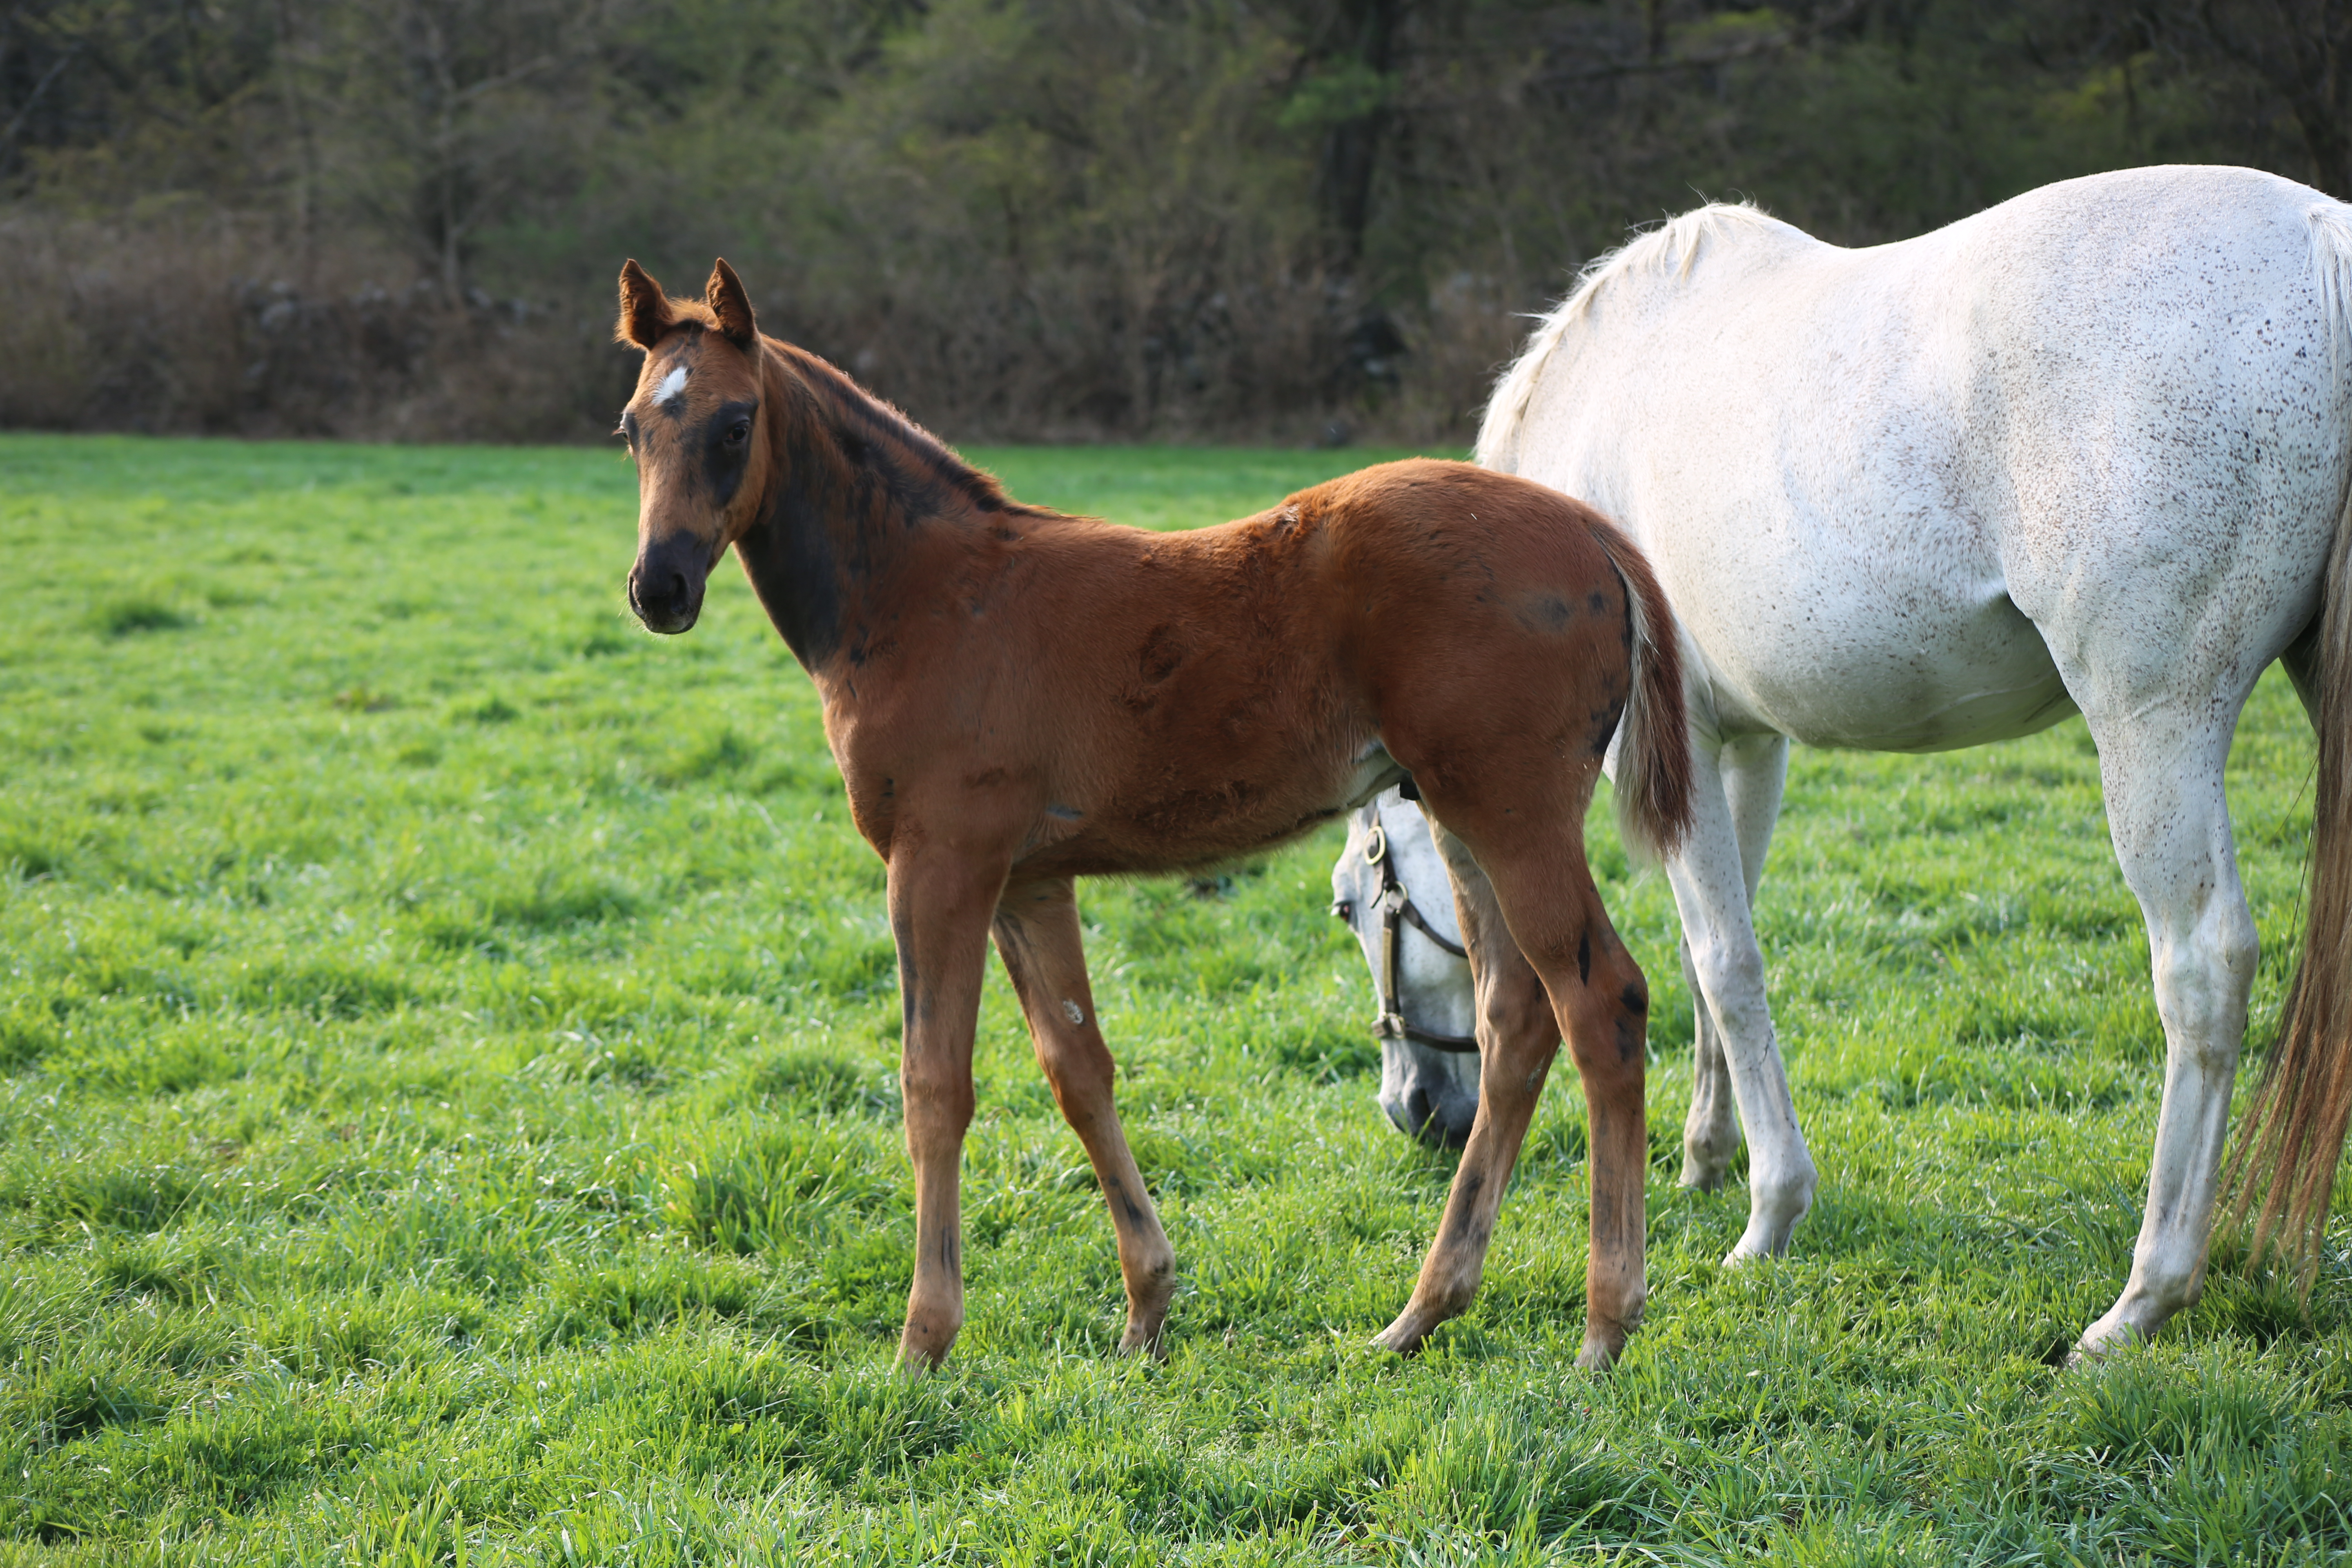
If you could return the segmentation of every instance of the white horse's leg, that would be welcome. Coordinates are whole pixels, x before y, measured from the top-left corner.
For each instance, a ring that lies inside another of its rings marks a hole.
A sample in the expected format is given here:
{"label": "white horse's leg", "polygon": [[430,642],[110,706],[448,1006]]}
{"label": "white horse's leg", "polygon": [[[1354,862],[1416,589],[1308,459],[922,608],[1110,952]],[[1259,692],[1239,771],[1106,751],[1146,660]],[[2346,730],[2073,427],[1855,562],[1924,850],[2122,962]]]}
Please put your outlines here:
{"label": "white horse's leg", "polygon": [[[1742,776],[1742,800],[1764,798],[1755,788],[1755,763],[1766,760],[1696,732],[1692,738],[1694,828],[1667,868],[1702,1001],[1710,1015],[1750,1150],[1751,1214],[1747,1228],[1727,1262],[1784,1252],[1793,1226],[1810,1205],[1818,1178],[1796,1118],[1769,1016],[1761,953],[1754,933],[1749,901],[1750,887],[1727,775]],[[1785,742],[1771,773],[1776,782],[1785,760]],[[1759,840],[1756,870],[1760,875],[1763,843]]]}
{"label": "white horse's leg", "polygon": [[[1691,1102],[1684,1131],[1685,1164],[1680,1181],[1682,1186],[1711,1191],[1719,1185],[1741,1140],[1729,1070],[1719,1033],[1703,996],[1686,935],[1681,942],[1681,965],[1695,1005],[1694,1079]],[[1780,804],[1788,760],[1788,739],[1774,733],[1741,736],[1724,744],[1717,759],[1739,854],[1748,903],[1751,911]]]}
{"label": "white horse's leg", "polygon": [[2092,1354],[2147,1338],[2200,1292],[2232,1087],[2257,959],[2257,934],[2241,888],[2223,787],[2223,768],[2242,691],[2228,703],[2179,703],[2108,720],[2086,711],[2098,749],[2113,839],[2126,882],[2142,906],[2149,938],[2156,998],[2167,1041],[2165,1085],[2150,1173],[2148,1199],[2128,1281],[2116,1303],[2084,1333],[2079,1349]]}
{"label": "white horse's leg", "polygon": [[1719,1186],[1741,1140],[1727,1066],[1691,955],[1687,933],[1678,942],[1682,971],[1694,1004],[1693,1086],[1684,1129],[1685,1163],[1678,1184],[1685,1188],[1712,1192]]}

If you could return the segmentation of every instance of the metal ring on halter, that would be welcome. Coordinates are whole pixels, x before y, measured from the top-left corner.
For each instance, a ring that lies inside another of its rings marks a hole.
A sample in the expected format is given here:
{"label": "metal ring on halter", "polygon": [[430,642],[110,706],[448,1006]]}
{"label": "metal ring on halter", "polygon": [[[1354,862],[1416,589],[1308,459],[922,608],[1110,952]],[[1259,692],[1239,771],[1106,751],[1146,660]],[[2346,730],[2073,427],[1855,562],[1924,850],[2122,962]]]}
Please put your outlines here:
{"label": "metal ring on halter", "polygon": [[1376,1037],[1404,1040],[1450,1054],[1472,1054],[1479,1049],[1475,1037],[1440,1035],[1415,1027],[1402,1016],[1398,939],[1400,922],[1407,921],[1431,941],[1454,956],[1466,958],[1466,950],[1439,934],[1414,904],[1397,874],[1386,834],[1375,805],[1364,848],[1367,863],[1378,867],[1381,876],[1381,937],[1379,973],[1381,1013],[1372,1025]]}

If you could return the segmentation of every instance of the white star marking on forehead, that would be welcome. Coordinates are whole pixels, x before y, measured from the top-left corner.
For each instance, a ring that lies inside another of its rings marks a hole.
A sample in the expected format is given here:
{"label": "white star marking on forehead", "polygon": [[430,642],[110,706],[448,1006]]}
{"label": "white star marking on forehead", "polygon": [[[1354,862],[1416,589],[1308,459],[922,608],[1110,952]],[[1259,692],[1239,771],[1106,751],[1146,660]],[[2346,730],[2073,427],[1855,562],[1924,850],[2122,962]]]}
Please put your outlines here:
{"label": "white star marking on forehead", "polygon": [[671,409],[677,399],[682,395],[688,374],[688,367],[678,363],[667,374],[655,392],[655,402],[667,409]]}

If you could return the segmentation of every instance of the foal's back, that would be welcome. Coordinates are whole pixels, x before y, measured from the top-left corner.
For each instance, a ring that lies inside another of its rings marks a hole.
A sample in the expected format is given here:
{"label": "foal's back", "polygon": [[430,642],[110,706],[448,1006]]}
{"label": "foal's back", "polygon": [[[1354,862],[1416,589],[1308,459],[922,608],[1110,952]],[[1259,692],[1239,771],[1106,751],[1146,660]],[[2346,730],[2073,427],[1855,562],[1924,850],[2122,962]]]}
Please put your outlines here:
{"label": "foal's back", "polygon": [[940,638],[935,667],[962,670],[941,721],[977,725],[1006,789],[1038,813],[1024,864],[1075,874],[1150,871],[1212,862],[1265,847],[1326,820],[1404,771],[1474,772],[1486,730],[1559,737],[1575,755],[1561,778],[1594,768],[1626,692],[1628,617],[1624,586],[1594,531],[1610,526],[1579,503],[1533,483],[1458,463],[1420,459],[1378,466],[1300,492],[1257,516],[1189,532],[1156,533],[1066,517],[1009,524],[985,600]]}

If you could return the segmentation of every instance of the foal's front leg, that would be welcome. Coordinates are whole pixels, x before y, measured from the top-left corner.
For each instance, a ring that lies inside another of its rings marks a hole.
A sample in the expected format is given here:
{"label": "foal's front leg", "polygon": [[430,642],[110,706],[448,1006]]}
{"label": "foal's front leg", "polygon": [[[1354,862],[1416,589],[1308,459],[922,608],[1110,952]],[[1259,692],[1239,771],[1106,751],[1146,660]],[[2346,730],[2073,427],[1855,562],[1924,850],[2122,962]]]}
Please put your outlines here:
{"label": "foal's front leg", "polygon": [[1160,1351],[1162,1329],[1175,1284],[1172,1251],[1125,1139],[1113,1101],[1115,1066],[1097,1027],[1086,969],[1079,921],[1070,878],[1010,886],[1000,903],[994,927],[996,944],[1024,1010],[1036,1054],[1062,1111],[1084,1146],[1101,1186],[1114,1226],[1129,1311],[1119,1353]]}
{"label": "foal's front leg", "polygon": [[971,1058],[990,916],[1003,883],[1004,869],[942,853],[895,855],[888,868],[888,904],[899,960],[903,1025],[901,1079],[906,1134],[916,1178],[917,1261],[899,1352],[900,1365],[919,1371],[942,1363],[964,1320],[960,1210],[960,1157],[974,1105]]}

